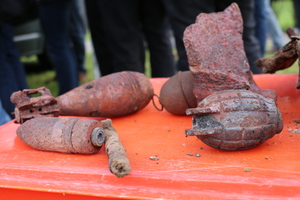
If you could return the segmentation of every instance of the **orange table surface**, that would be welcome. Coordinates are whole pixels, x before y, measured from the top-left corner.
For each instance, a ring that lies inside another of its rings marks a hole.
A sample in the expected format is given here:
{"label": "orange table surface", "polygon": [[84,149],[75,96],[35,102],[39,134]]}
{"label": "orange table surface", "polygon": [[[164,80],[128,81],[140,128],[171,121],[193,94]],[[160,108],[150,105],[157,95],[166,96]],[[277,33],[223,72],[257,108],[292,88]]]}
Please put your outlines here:
{"label": "orange table surface", "polygon": [[[19,125],[12,122],[0,126],[0,199],[80,199],[188,199],[300,199],[300,134],[294,130],[299,130],[300,124],[293,120],[300,120],[300,90],[296,90],[298,76],[294,74],[289,75],[255,75],[254,78],[259,87],[276,90],[278,97],[278,106],[282,113],[284,121],[284,130],[261,145],[248,150],[232,151],[217,150],[206,145],[194,136],[185,138],[185,130],[192,127],[191,116],[176,116],[164,111],[157,111],[151,102],[142,110],[135,114],[111,119],[117,131],[130,159],[132,170],[131,174],[123,178],[118,178],[109,172],[108,165],[108,160],[103,147],[97,154],[89,155],[67,154],[36,150],[23,143],[16,135],[16,130]],[[167,79],[163,78],[151,79],[155,92],[159,96],[160,89]],[[150,160],[150,156],[156,156],[160,160]],[[200,158],[194,155],[201,154]],[[92,118],[100,120],[102,118]]]}

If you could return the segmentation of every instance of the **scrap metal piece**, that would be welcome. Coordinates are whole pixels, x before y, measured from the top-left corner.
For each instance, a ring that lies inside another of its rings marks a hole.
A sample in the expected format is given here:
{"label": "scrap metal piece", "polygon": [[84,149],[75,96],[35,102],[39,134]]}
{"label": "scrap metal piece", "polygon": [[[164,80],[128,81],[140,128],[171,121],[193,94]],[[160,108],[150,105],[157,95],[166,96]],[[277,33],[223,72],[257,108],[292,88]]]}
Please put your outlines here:
{"label": "scrap metal piece", "polygon": [[[50,91],[50,90],[45,87],[39,87],[41,88],[33,89],[26,89],[22,91],[14,92],[11,96],[11,100],[16,106],[14,112],[16,119],[17,123],[22,123],[28,120],[33,118],[46,116],[51,117],[55,117],[59,116],[60,105],[57,101],[52,95]],[[30,99],[30,95],[37,94],[38,92],[42,95],[38,97],[31,97]]]}
{"label": "scrap metal piece", "polygon": [[18,137],[25,143],[30,146],[36,149],[42,150],[59,152],[66,153],[71,153],[90,154],[97,153],[102,146],[105,140],[104,131],[102,127],[101,123],[95,120],[74,118],[43,117],[38,117],[25,122],[20,126],[18,128],[16,132]]}
{"label": "scrap metal piece", "polygon": [[268,139],[281,132],[283,128],[283,122],[281,114],[274,101],[248,90],[227,90],[214,93],[201,101],[196,109],[187,109],[187,115],[193,115],[193,129],[186,129],[186,136],[197,136],[201,141],[210,146],[218,149],[227,150],[233,150],[248,149],[261,144]]}
{"label": "scrap metal piece", "polygon": [[[13,93],[10,100],[16,105],[15,114],[17,123],[22,123],[31,118],[49,116],[75,116],[98,117],[114,117],[128,115],[137,112],[146,106],[151,100],[153,96],[153,88],[148,78],[142,73],[127,71],[115,73],[100,78],[82,85],[56,98],[53,97],[48,89],[44,87],[32,90],[24,90]],[[29,98],[27,95],[40,92],[43,96]]]}
{"label": "scrap metal piece", "polygon": [[195,78],[194,85],[194,94],[198,101],[198,102],[216,91],[229,90],[245,89],[254,91],[266,97],[276,99],[276,95],[275,91],[263,89],[259,88],[254,81],[252,75],[246,55],[244,51],[244,46],[242,38],[243,26],[243,20],[238,5],[234,2],[222,12],[214,13],[202,13],[198,15],[195,23],[186,28],[183,39],[187,54],[190,68]]}
{"label": "scrap metal piece", "polygon": [[[275,73],[276,71],[285,69],[293,65],[294,62],[299,58],[300,58],[300,37],[298,36],[290,36],[291,39],[292,40],[282,47],[276,52],[274,56],[270,57],[262,58],[256,61],[255,64],[262,69],[263,73]],[[298,64],[299,66],[299,75],[298,82],[296,88],[300,90],[300,64]]]}

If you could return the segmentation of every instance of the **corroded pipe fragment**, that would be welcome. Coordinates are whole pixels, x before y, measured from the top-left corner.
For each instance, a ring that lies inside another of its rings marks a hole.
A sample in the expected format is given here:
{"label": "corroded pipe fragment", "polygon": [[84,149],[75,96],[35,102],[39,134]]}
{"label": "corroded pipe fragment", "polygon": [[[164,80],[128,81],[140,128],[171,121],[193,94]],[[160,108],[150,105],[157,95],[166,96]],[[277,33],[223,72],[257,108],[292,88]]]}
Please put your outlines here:
{"label": "corroded pipe fragment", "polygon": [[267,98],[248,90],[227,90],[214,93],[203,100],[199,103],[197,108],[191,109],[187,109],[186,113],[189,115],[193,115],[193,129],[186,129],[186,136],[197,136],[201,141],[210,146],[218,149],[227,150],[233,150],[248,149],[261,144],[268,139],[281,132],[283,128],[283,122],[281,113],[272,99]]}
{"label": "corroded pipe fragment", "polygon": [[109,162],[109,170],[119,178],[121,178],[131,173],[131,168],[129,160],[126,154],[126,150],[124,148],[114,127],[113,127],[111,119],[107,119],[101,121],[105,134],[105,147]]}
{"label": "corroded pipe fragment", "polygon": [[[56,98],[53,97],[48,89],[44,87],[36,89],[30,90],[19,91],[12,94],[11,100],[16,106],[15,110],[16,120],[18,123],[22,123],[27,120],[35,117],[52,116],[75,116],[98,117],[112,117],[128,115],[136,112],[142,109],[149,103],[153,96],[153,88],[148,78],[144,74],[136,72],[125,71],[108,75],[82,85]],[[42,96],[29,98],[28,95],[41,92]]]}
{"label": "corroded pipe fragment", "polygon": [[32,119],[27,121],[20,126],[18,128],[16,132],[18,137],[25,143],[30,146],[36,149],[48,151],[52,151],[66,153],[71,153],[90,154],[97,153],[102,146],[105,140],[104,129],[103,131],[101,123],[95,120],[74,118],[43,117]]}
{"label": "corroded pipe fragment", "polygon": [[266,97],[275,99],[276,95],[274,91],[260,89],[253,80],[248,61],[244,51],[242,36],[243,28],[243,22],[241,14],[237,4],[233,3],[224,12],[212,13],[208,14],[204,13],[199,14],[195,23],[186,28],[183,39],[187,54],[190,68],[195,78],[194,85],[194,94],[199,102],[200,101],[215,91],[245,89],[254,91]]}
{"label": "corroded pipe fragment", "polygon": [[[263,73],[275,73],[276,71],[285,69],[293,65],[294,62],[299,58],[300,54],[300,37],[296,36],[291,36],[291,41],[282,47],[276,52],[274,56],[270,57],[262,58],[256,61],[255,64],[262,69]],[[299,77],[297,87],[297,89],[300,89],[300,71],[299,73]],[[299,68],[300,70],[300,66],[299,64]]]}

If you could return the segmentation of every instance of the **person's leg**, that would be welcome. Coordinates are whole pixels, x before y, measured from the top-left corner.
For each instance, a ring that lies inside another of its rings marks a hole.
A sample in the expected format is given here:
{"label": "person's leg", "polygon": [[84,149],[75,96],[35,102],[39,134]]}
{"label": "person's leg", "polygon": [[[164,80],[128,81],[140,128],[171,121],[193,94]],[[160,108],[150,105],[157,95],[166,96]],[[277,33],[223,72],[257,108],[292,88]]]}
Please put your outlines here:
{"label": "person's leg", "polygon": [[2,102],[2,105],[5,110],[10,116],[12,118],[14,118],[14,115],[10,113],[14,112],[15,105],[10,101],[10,97],[12,94],[14,92],[25,89],[28,89],[26,78],[26,74],[23,66],[20,61],[20,57],[16,46],[13,40],[13,34],[11,25],[7,24],[2,24],[0,27],[0,67],[0,98]]}
{"label": "person's leg", "polygon": [[78,76],[78,71],[75,62],[74,52],[72,50],[69,43],[70,41],[69,35],[70,27],[70,20],[72,4],[72,0],[66,0],[62,1],[57,1],[40,5],[40,16],[41,22],[45,36],[46,46],[50,57],[52,61],[56,71],[60,89],[60,95],[78,86],[79,85]]}
{"label": "person's leg", "polygon": [[209,1],[205,0],[196,0],[198,1],[190,0],[162,0],[167,10],[168,15],[174,34],[176,45],[177,51],[179,58],[177,64],[177,71],[189,71],[189,66],[187,57],[183,41],[183,35],[186,27],[194,23],[195,23],[196,18],[199,14],[203,12],[208,13],[215,11],[215,4],[214,0]]}
{"label": "person's leg", "polygon": [[266,44],[267,36],[267,32],[268,32],[267,28],[267,24],[266,13],[267,15],[266,9],[267,11],[265,0],[255,0],[255,9],[254,7],[255,13],[254,11],[256,25],[255,28],[255,35],[259,42],[260,50],[260,57],[264,57]]}
{"label": "person's leg", "polygon": [[298,32],[300,29],[300,0],[293,0],[293,5],[294,3],[293,8],[294,8],[295,22],[296,20],[295,26],[299,29]]}
{"label": "person's leg", "polygon": [[11,119],[10,117],[2,106],[1,99],[0,100],[0,126],[10,121]]}
{"label": "person's leg", "polygon": [[110,52],[108,50],[104,35],[104,29],[102,20],[102,16],[100,12],[100,4],[99,6],[100,1],[98,0],[86,0],[85,3],[86,12],[90,31],[93,45],[95,54],[98,64],[99,70],[102,76],[104,76],[110,74],[114,72],[112,65],[112,60]]}
{"label": "person's leg", "polygon": [[85,33],[84,25],[80,15],[79,10],[78,0],[74,0],[72,9],[71,18],[70,35],[72,44],[75,54],[76,64],[80,73],[86,73],[86,69],[84,65],[85,57],[85,45],[84,41]]}
{"label": "person's leg", "polygon": [[167,18],[166,11],[163,4],[161,0],[143,0],[141,4],[142,23],[148,46],[150,53],[150,57],[152,73],[152,77],[169,77],[175,75],[175,62],[170,40],[170,36],[168,28],[169,23]]}
{"label": "person's leg", "polygon": [[266,16],[268,27],[268,32],[270,35],[273,42],[274,48],[278,50],[280,48],[285,45],[284,36],[283,37],[283,32],[279,24],[276,16],[270,4],[270,0],[264,0],[266,4]]}
{"label": "person's leg", "polygon": [[135,71],[139,72],[144,73],[144,56],[145,54],[143,40],[141,29],[140,15],[139,10],[139,0],[132,0],[128,1],[120,0],[100,0],[99,3],[100,12],[102,15],[102,22],[105,42],[107,43],[107,48],[111,55],[112,65],[114,72],[125,71]]}

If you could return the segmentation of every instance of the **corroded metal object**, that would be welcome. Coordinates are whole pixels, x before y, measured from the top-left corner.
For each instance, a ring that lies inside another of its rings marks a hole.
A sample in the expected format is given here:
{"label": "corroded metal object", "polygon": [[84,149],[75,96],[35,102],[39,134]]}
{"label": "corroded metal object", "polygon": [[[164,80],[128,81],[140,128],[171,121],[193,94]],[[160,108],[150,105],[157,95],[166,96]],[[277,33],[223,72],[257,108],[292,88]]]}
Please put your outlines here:
{"label": "corroded metal object", "polygon": [[194,86],[194,94],[199,102],[200,101],[209,95],[217,91],[228,90],[247,89],[258,93],[266,97],[275,99],[276,97],[275,91],[263,89],[259,88],[254,81],[244,49],[242,37],[243,27],[243,20],[238,5],[235,2],[222,12],[206,14],[208,13],[201,13],[197,18],[195,23],[186,28],[183,39],[188,58],[190,69],[195,77]]}
{"label": "corroded metal object", "polygon": [[[293,64],[300,56],[300,37],[293,35],[295,36],[290,36],[291,39],[292,40],[282,47],[276,52],[274,56],[270,57],[262,58],[256,61],[255,64],[259,67],[261,68],[263,73],[275,73],[276,71],[285,69],[293,65]],[[298,82],[296,88],[300,90],[300,70],[299,72],[299,77]],[[299,66],[299,71],[300,69],[300,64]]]}
{"label": "corroded metal object", "polygon": [[17,135],[23,142],[32,147],[36,149],[42,150],[59,152],[66,153],[71,153],[90,154],[97,153],[100,149],[105,140],[104,129],[103,131],[101,123],[95,120],[74,118],[43,117],[32,119],[27,121],[17,128]]}
{"label": "corroded metal object", "polygon": [[[16,120],[17,123],[22,123],[31,118],[49,116],[76,116],[99,117],[113,117],[122,116],[134,113],[142,109],[149,103],[153,96],[153,88],[148,78],[144,74],[136,72],[125,71],[108,75],[82,85],[56,98],[53,97],[48,89],[44,87],[32,90],[30,89],[16,92],[11,95],[11,100],[16,106],[15,110]],[[38,97],[28,97],[29,94],[39,93],[43,94]]]}
{"label": "corroded metal object", "polygon": [[179,71],[179,72],[168,80],[162,87],[160,92],[160,96],[159,100],[163,107],[164,108],[169,112],[176,115],[185,115],[185,110],[189,108],[192,108],[197,106],[197,101],[193,93],[193,85],[194,77],[190,71],[187,71],[183,72]]}
{"label": "corroded metal object", "polygon": [[263,96],[248,90],[227,90],[214,93],[203,100],[199,103],[197,108],[187,109],[186,113],[189,115],[193,115],[193,129],[186,129],[186,136],[197,136],[201,141],[210,146],[218,149],[227,150],[233,150],[248,149],[256,146],[262,143],[268,139],[281,132],[283,128],[283,122],[281,114],[275,103],[272,99],[263,97]]}
{"label": "corroded metal object", "polygon": [[186,114],[193,115],[193,129],[186,129],[186,136],[195,135],[205,143],[212,147],[224,150],[231,150],[248,149],[260,144],[282,130],[283,124],[281,114],[276,105],[276,95],[275,91],[263,89],[259,88],[254,81],[250,69],[243,47],[242,32],[243,30],[241,14],[237,4],[233,3],[224,12],[205,14],[200,14],[197,18],[196,23],[190,26],[185,30],[184,37],[184,42],[187,52],[190,68],[195,78],[193,91],[198,103],[197,108],[191,108],[186,110]]}

